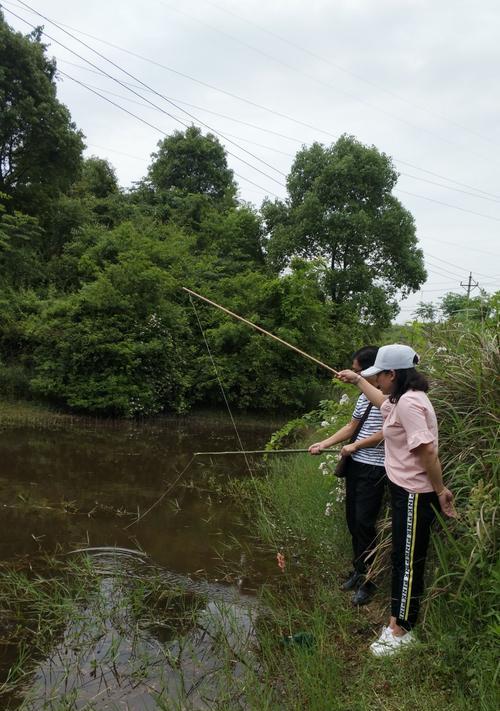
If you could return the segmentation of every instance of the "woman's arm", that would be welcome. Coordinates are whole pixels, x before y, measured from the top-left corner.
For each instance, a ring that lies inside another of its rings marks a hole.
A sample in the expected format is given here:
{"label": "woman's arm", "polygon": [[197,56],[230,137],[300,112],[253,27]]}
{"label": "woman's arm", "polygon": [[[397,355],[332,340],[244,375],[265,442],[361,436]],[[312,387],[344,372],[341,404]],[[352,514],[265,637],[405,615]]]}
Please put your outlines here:
{"label": "woman's arm", "polygon": [[314,455],[319,454],[324,450],[332,446],[352,437],[359,422],[355,419],[353,419],[347,424],[330,437],[317,443],[312,444],[309,448],[309,453]]}
{"label": "woman's arm", "polygon": [[456,513],[453,503],[453,495],[451,491],[445,487],[443,481],[441,464],[433,443],[423,443],[413,450],[417,456],[420,464],[427,474],[438,497],[441,509],[446,516],[455,517]]}
{"label": "woman's arm", "polygon": [[360,449],[377,446],[384,439],[383,432],[379,431],[363,439],[356,440],[356,441],[343,446],[340,453],[343,456],[349,456]]}
{"label": "woman's arm", "polygon": [[383,403],[387,398],[382,392],[372,385],[360,375],[350,370],[343,370],[338,373],[337,377],[341,380],[358,386],[358,387],[366,396],[375,407],[380,408]]}

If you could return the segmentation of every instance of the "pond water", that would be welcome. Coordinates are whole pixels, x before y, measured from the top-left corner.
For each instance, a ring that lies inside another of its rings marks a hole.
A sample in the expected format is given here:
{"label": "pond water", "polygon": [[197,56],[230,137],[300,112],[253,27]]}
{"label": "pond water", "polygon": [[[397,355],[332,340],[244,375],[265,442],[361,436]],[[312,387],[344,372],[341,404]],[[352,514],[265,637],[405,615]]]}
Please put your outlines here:
{"label": "pond water", "polygon": [[[225,629],[225,640],[238,645],[253,634],[254,597],[262,581],[279,574],[273,552],[260,545],[246,515],[227,492],[229,480],[250,476],[244,456],[193,457],[194,452],[240,449],[228,415],[211,413],[183,418],[163,418],[144,424],[99,422],[55,429],[20,427],[0,430],[0,562],[33,564],[35,574],[43,553],[74,559],[73,550],[90,549],[84,557],[93,561],[88,577],[95,579],[92,596],[83,599],[64,622],[56,641],[32,663],[21,684],[9,689],[2,708],[215,708],[213,696],[220,684],[213,671],[220,668],[221,649],[216,651],[213,642]],[[245,449],[262,448],[280,422],[240,416],[237,427]],[[144,597],[145,580],[150,602],[142,606],[139,618],[166,596],[167,601],[155,624],[143,624],[134,613],[137,595]],[[6,642],[0,649],[0,682],[4,681],[19,649]],[[172,626],[165,636],[165,621],[172,610]],[[243,671],[233,664],[232,677],[238,680]],[[142,675],[137,676],[137,658],[142,658]],[[185,610],[196,610],[186,625]],[[253,458],[252,467],[258,470],[259,462]]]}

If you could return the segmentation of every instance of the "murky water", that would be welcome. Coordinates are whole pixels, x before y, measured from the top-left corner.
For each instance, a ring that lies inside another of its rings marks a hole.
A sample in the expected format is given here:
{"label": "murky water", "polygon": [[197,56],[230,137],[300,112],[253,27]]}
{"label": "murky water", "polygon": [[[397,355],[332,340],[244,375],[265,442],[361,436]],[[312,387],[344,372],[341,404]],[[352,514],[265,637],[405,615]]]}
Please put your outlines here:
{"label": "murky water", "polygon": [[[58,640],[24,680],[22,693],[5,697],[13,709],[24,700],[24,708],[171,708],[158,702],[159,698],[187,704],[178,708],[209,708],[202,692],[206,686],[211,694],[222,693],[213,671],[222,669],[220,635],[226,630],[230,646],[252,635],[252,597],[262,580],[277,573],[272,553],[260,547],[243,512],[227,494],[228,480],[249,476],[244,457],[192,458],[194,451],[239,449],[233,428],[225,415],[211,414],[181,418],[167,418],[146,424],[119,423],[54,430],[19,428],[0,431],[0,514],[1,518],[0,561],[13,561],[22,556],[35,561],[43,552],[62,555],[77,548],[108,548],[88,555],[98,562],[98,593],[67,620]],[[145,627],[130,610],[129,580],[147,582],[161,598],[159,591],[177,591],[186,607],[196,609],[188,625],[182,616],[182,635],[175,614],[167,636],[148,623]],[[280,423],[239,417],[238,428],[245,448],[261,448]],[[7,644],[0,658],[2,681],[12,660],[13,651]],[[145,552],[143,557],[112,551],[116,547]],[[236,664],[232,671],[233,680],[242,674]],[[131,577],[129,568],[132,558],[137,569]],[[166,492],[165,496],[149,513],[145,513]]]}

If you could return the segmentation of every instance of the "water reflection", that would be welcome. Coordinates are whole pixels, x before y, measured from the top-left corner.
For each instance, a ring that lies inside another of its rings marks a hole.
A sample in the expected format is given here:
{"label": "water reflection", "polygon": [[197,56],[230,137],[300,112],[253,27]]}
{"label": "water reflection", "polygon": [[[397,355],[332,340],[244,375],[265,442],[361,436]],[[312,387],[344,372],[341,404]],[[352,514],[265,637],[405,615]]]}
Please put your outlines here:
{"label": "water reflection", "polygon": [[85,572],[86,578],[96,576],[97,582],[85,596],[85,601],[72,608],[58,642],[36,667],[29,682],[23,689],[23,708],[33,710],[66,704],[65,708],[168,708],[211,709],[225,699],[233,709],[246,707],[241,684],[246,675],[257,672],[258,666],[253,650],[258,607],[254,598],[242,595],[236,588],[199,581],[163,570],[144,557],[132,558],[131,552],[115,554],[111,548],[89,553],[95,560]]}
{"label": "water reflection", "polygon": [[[194,451],[239,449],[235,435],[227,416],[208,415],[185,418],[165,418],[149,424],[115,423],[55,430],[20,428],[0,432],[0,496],[2,527],[0,562],[58,552],[59,557],[78,547],[116,547],[143,551],[149,564],[131,578],[124,554],[107,559],[108,571],[101,569],[95,592],[61,628],[57,644],[38,663],[26,691],[25,709],[59,708],[59,701],[70,704],[61,708],[102,708],[127,707],[136,708],[159,708],[155,694],[170,699],[189,697],[189,708],[210,708],[205,700],[233,692],[233,682],[245,674],[245,662],[235,660],[251,653],[255,611],[245,593],[254,591],[261,579],[276,572],[273,555],[259,549],[244,514],[226,495],[228,477],[249,476],[243,457],[195,459],[180,478]],[[238,427],[245,449],[261,448],[280,423],[239,417]],[[138,617],[133,594],[153,573],[161,588],[150,589],[149,606],[158,613],[156,621]],[[6,645],[0,659],[0,681],[4,680],[18,650]],[[138,524],[126,528],[141,513],[147,510],[167,488],[169,495]],[[165,604],[163,610],[156,608],[158,595]],[[240,584],[224,585],[223,578]]]}
{"label": "water reflection", "polygon": [[[76,547],[80,544],[99,546],[108,545],[139,548],[169,569],[186,572],[203,568],[209,575],[215,571],[216,565],[213,549],[220,532],[245,536],[241,516],[224,498],[224,483],[228,476],[247,476],[244,459],[240,457],[218,458],[216,462],[201,458],[195,459],[170,492],[167,498],[137,525],[124,530],[138,512],[145,511],[175,480],[190,460],[194,450],[236,449],[234,432],[228,420],[211,415],[180,419],[168,418],[143,426],[127,424],[91,429],[75,428],[54,432],[31,429],[17,429],[0,432],[0,497],[3,535],[0,540],[0,561],[18,554],[31,554],[41,551],[53,551],[57,545]],[[276,423],[240,419],[239,430],[245,447],[251,448],[266,442]]]}

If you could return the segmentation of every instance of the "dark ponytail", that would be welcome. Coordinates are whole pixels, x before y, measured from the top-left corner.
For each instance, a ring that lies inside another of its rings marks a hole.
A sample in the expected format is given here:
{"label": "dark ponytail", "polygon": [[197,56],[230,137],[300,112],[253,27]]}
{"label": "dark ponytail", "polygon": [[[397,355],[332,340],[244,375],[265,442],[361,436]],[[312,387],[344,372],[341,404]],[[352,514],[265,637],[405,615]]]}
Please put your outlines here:
{"label": "dark ponytail", "polygon": [[[429,383],[427,377],[413,367],[410,368],[395,370],[395,379],[392,393],[389,398],[390,403],[397,403],[403,394],[404,394],[409,390],[415,390],[427,393],[429,389]],[[418,364],[418,356],[415,356],[414,363]]]}

